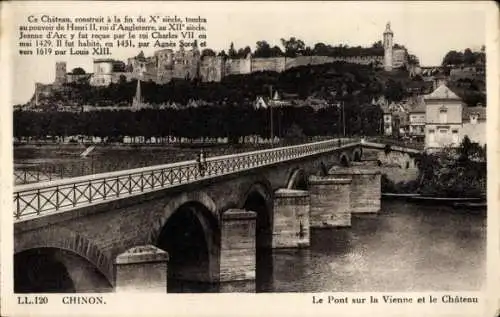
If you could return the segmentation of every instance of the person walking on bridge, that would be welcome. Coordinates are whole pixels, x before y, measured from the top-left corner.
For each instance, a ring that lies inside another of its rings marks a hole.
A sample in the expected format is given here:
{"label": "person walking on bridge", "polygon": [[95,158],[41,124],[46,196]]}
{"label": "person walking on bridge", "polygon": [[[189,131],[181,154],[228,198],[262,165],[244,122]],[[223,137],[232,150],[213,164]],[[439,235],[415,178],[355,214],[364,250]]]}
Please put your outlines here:
{"label": "person walking on bridge", "polygon": [[198,170],[200,175],[203,176],[205,175],[206,163],[206,158],[203,149],[201,149],[199,154],[197,158]]}

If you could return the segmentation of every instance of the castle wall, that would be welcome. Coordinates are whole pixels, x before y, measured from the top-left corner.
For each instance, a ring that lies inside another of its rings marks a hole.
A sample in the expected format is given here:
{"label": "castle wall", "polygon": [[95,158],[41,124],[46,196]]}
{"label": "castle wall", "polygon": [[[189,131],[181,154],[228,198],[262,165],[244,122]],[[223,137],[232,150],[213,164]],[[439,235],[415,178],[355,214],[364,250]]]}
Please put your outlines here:
{"label": "castle wall", "polygon": [[90,78],[91,74],[73,74],[69,73],[66,75],[66,79],[67,83],[73,83],[78,82],[84,80],[86,80]]}
{"label": "castle wall", "polygon": [[326,56],[311,56],[311,62],[310,60],[311,65],[319,65],[328,63],[332,63],[334,61],[334,57]]}
{"label": "castle wall", "polygon": [[286,58],[285,65],[285,69],[288,69],[301,66],[309,65],[311,62],[311,56],[299,56],[295,58]]}
{"label": "castle wall", "polygon": [[224,76],[223,61],[222,57],[205,56],[200,64],[200,74],[202,81],[207,82],[220,82]]}
{"label": "castle wall", "polygon": [[286,58],[284,57],[277,57],[273,58],[252,58],[251,61],[251,72],[267,71],[271,71],[282,72],[286,69]]}
{"label": "castle wall", "polygon": [[224,71],[225,75],[238,74],[247,74],[251,73],[251,59],[227,59],[224,66]]}
{"label": "castle wall", "polygon": [[[145,57],[142,53],[135,57],[127,58],[127,65],[124,72],[120,71],[125,67],[117,69],[112,68],[113,63],[95,63],[94,75],[90,77],[90,84],[96,86],[106,86],[110,84],[119,82],[121,76],[125,76],[127,81],[139,78],[145,81],[151,80],[159,84],[165,84],[176,78],[189,79],[200,78],[205,82],[219,82],[227,75],[248,74],[253,72],[266,71],[282,72],[291,68],[310,65],[318,65],[342,61],[355,64],[385,66],[389,71],[393,67],[399,67],[406,64],[406,49],[392,49],[392,32],[385,32],[384,37],[385,56],[300,56],[293,58],[282,57],[266,58],[251,58],[249,54],[246,58],[236,59],[228,59],[218,56],[205,56],[202,60],[198,49],[188,51],[183,49],[176,51],[165,49],[155,51],[153,56]],[[63,61],[56,64],[56,79],[55,83],[60,85],[68,80],[72,82],[79,80],[79,78],[66,75],[66,65]],[[460,73],[455,76],[464,75]]]}
{"label": "castle wall", "polygon": [[394,68],[398,68],[404,66],[406,63],[406,50],[402,49],[394,49],[393,52],[392,63],[392,67]]}

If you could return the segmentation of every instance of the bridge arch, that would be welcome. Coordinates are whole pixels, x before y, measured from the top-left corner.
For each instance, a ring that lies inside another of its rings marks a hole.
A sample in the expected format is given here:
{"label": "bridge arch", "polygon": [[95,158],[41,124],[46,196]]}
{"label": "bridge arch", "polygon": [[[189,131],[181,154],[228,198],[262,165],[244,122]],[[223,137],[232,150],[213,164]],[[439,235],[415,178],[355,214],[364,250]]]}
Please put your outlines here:
{"label": "bridge arch", "polygon": [[182,281],[211,282],[217,280],[219,273],[220,230],[215,203],[208,195],[202,192],[184,193],[171,200],[164,208],[159,218],[155,221],[151,235],[152,243],[169,253],[168,276],[172,282],[167,283],[168,292],[179,292],[178,284]]}
{"label": "bridge arch", "polygon": [[362,158],[362,148],[358,147],[354,149],[353,148],[352,157],[352,161],[356,162],[360,162]]}
{"label": "bridge arch", "polygon": [[350,161],[349,156],[347,152],[341,152],[339,156],[339,162],[341,166],[348,167],[350,165]]}
{"label": "bridge arch", "polygon": [[256,243],[258,249],[267,249],[272,247],[272,242],[273,214],[273,194],[271,184],[267,181],[263,181],[252,184],[243,196],[243,200],[239,203],[242,209],[253,211],[257,213],[256,226]]}
{"label": "bridge arch", "polygon": [[306,173],[303,169],[299,168],[295,168],[291,173],[291,174],[288,180],[286,188],[288,189],[292,189],[307,190],[308,188],[308,183]]}
{"label": "bridge arch", "polygon": [[[257,284],[265,285],[271,281],[268,280],[272,273],[272,239],[273,223],[274,219],[273,214],[273,193],[271,185],[268,181],[262,180],[264,181],[252,184],[243,196],[243,200],[240,205],[242,209],[253,211],[257,213],[256,226],[256,280],[261,282]],[[258,285],[257,291],[261,291]]]}
{"label": "bridge arch", "polygon": [[197,191],[195,192],[185,192],[173,198],[164,206],[162,211],[159,215],[153,222],[151,225],[152,229],[150,235],[149,240],[152,244],[157,240],[162,229],[164,225],[170,216],[179,208],[183,205],[187,203],[195,202],[200,204],[210,211],[216,219],[220,219],[217,211],[217,207],[213,199],[209,195],[202,191]]}
{"label": "bridge arch", "polygon": [[89,292],[110,291],[114,283],[113,272],[113,263],[108,256],[101,251],[98,246],[85,237],[65,228],[54,227],[50,229],[30,233],[29,238],[25,234],[15,239],[14,254],[14,285],[16,292]]}

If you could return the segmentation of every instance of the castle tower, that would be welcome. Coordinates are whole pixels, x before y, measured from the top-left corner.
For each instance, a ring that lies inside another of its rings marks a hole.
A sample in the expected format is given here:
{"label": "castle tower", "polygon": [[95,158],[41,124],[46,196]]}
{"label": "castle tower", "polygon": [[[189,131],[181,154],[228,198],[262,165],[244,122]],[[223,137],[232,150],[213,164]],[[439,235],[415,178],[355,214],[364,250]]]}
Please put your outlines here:
{"label": "castle tower", "polygon": [[386,28],[383,34],[384,59],[384,68],[387,72],[392,70],[393,62],[393,33],[391,29],[390,28],[390,22],[386,23]]}
{"label": "castle tower", "polygon": [[66,73],[67,75],[66,66],[66,62],[56,62],[56,69],[55,84],[61,84],[66,83]]}

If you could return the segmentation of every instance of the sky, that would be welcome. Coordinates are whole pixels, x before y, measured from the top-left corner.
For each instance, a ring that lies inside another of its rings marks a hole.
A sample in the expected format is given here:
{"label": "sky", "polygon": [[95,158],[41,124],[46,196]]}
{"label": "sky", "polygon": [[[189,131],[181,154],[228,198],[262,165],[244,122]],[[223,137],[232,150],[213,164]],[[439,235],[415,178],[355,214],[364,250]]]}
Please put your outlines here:
{"label": "sky", "polygon": [[[387,22],[391,23],[395,43],[401,44],[418,57],[422,66],[439,65],[447,52],[451,50],[478,49],[486,42],[486,9],[493,9],[484,6],[477,2],[364,2],[267,2],[168,2],[94,2],[90,5],[84,1],[43,3],[29,1],[11,3],[10,22],[10,29],[6,29],[11,36],[12,84],[12,104],[23,103],[29,100],[33,94],[35,82],[50,83],[55,79],[55,61],[66,61],[68,71],[76,67],[82,67],[88,72],[92,72],[93,56],[74,57],[42,56],[19,56],[17,51],[18,29],[30,14],[48,14],[52,16],[89,17],[112,15],[148,15],[152,14],[201,16],[207,19],[207,46],[218,51],[223,49],[227,51],[232,41],[237,48],[249,46],[254,50],[256,41],[265,40],[272,45],[280,45],[280,38],[289,38],[293,36],[302,40],[311,47],[318,42],[333,45],[345,44],[351,46],[369,46],[381,39]],[[124,60],[139,53],[139,48],[118,50],[114,48],[112,58]],[[144,49],[145,55],[152,55],[154,49]]]}

